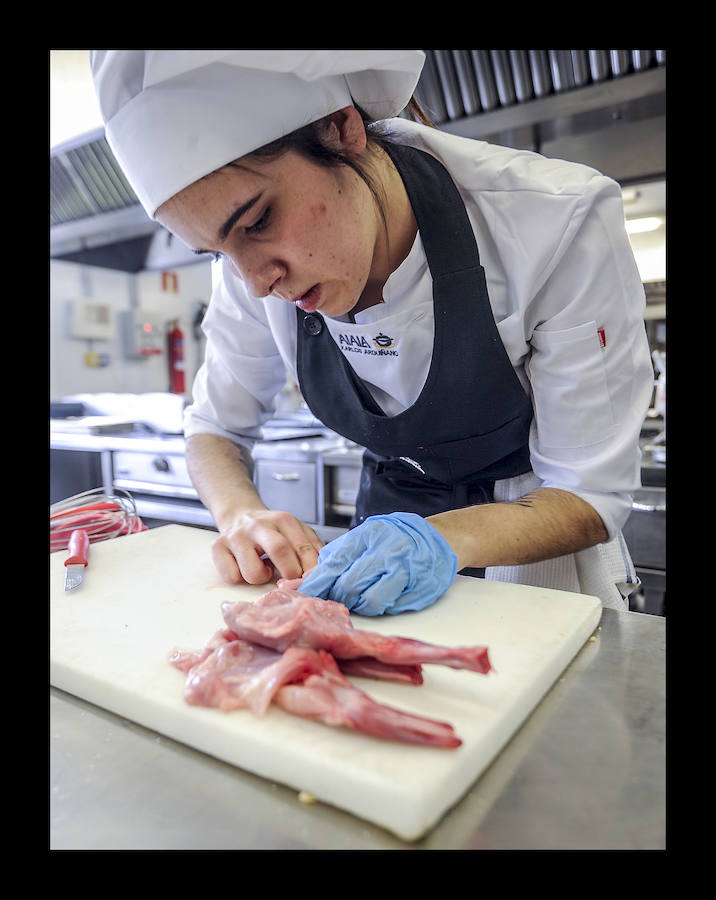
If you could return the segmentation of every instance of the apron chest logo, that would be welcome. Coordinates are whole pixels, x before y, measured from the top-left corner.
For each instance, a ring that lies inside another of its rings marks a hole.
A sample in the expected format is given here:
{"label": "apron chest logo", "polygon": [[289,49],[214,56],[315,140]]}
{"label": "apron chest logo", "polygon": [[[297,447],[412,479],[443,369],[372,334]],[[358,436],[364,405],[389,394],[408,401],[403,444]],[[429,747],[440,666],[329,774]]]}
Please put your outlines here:
{"label": "apron chest logo", "polygon": [[349,334],[339,334],[339,346],[345,352],[361,353],[371,356],[398,356],[398,352],[395,348],[396,343],[395,339],[381,332],[372,339],[372,345],[364,336],[360,336]]}
{"label": "apron chest logo", "polygon": [[391,349],[394,345],[394,339],[382,333],[379,333],[373,340],[374,346],[380,349]]}
{"label": "apron chest logo", "polygon": [[360,336],[339,334],[339,341],[340,345],[344,350],[348,347],[371,348],[365,337]]}

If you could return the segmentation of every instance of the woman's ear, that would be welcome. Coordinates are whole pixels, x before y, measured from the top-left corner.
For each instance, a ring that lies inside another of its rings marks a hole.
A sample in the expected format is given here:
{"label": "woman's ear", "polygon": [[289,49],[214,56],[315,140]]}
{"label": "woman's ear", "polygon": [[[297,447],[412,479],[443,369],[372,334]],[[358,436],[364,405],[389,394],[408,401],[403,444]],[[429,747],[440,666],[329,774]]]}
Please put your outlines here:
{"label": "woman's ear", "polygon": [[349,155],[358,155],[365,150],[367,143],[367,137],[362,117],[353,105],[341,109],[327,117],[327,142]]}

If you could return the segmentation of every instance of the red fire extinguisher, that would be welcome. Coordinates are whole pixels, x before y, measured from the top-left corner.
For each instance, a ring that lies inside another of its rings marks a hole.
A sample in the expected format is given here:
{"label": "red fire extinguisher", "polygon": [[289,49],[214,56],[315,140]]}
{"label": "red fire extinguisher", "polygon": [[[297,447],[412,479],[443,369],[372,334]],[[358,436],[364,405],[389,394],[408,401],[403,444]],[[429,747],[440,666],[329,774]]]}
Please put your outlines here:
{"label": "red fire extinguisher", "polygon": [[170,378],[169,392],[181,394],[185,393],[185,371],[183,345],[183,334],[179,327],[178,320],[174,320],[171,328],[168,334],[168,355]]}

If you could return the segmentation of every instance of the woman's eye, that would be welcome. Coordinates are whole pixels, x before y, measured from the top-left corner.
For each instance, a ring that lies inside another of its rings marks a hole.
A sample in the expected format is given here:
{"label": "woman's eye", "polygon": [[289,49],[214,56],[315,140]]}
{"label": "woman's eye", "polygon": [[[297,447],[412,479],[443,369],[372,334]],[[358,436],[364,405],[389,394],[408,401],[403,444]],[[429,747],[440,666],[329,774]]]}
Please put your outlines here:
{"label": "woman's eye", "polygon": [[250,235],[258,233],[264,229],[265,229],[269,221],[271,209],[269,206],[260,218],[254,223],[252,225],[245,228],[245,233]]}
{"label": "woman's eye", "polygon": [[[267,207],[262,216],[255,222],[251,225],[244,228],[244,234],[251,235],[257,234],[265,229],[269,223],[269,221],[271,214],[271,208]],[[212,253],[214,263],[218,262],[223,258],[224,254],[220,252]]]}

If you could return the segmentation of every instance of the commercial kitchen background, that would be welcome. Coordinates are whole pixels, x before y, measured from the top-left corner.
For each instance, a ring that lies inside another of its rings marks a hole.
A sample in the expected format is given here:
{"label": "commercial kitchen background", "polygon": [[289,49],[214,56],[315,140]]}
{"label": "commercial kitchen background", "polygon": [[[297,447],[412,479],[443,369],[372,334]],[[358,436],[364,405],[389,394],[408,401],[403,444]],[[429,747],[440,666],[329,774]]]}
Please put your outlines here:
{"label": "commercial kitchen background", "polygon": [[[144,213],[106,144],[91,84],[87,50],[51,50],[50,55],[50,445],[50,502],[99,485],[129,489],[147,525],[173,521],[211,527],[211,519],[193,490],[184,465],[180,415],[205,349],[199,325],[211,295],[212,263],[198,259]],[[446,131],[591,165],[621,183],[628,229],[647,295],[645,325],[653,352],[655,383],[653,402],[643,428],[643,488],[636,495],[626,534],[644,586],[632,600],[633,610],[665,616],[666,437],[665,432],[666,323],[666,273],[665,50],[429,50],[417,94],[432,120]],[[277,413],[255,450],[255,478],[266,503],[291,508],[328,539],[346,527],[356,491],[361,449],[323,429],[303,406],[295,385],[288,383]],[[177,325],[183,335],[184,391],[170,381],[168,334]]]}

